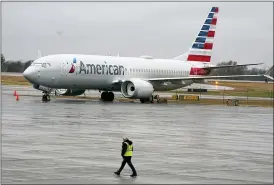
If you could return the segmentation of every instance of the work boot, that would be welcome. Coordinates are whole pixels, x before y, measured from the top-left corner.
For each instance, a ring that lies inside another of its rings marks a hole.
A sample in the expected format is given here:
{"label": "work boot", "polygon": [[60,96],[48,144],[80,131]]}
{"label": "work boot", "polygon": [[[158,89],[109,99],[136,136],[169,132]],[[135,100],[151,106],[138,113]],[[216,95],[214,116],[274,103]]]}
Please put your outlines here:
{"label": "work boot", "polygon": [[113,173],[117,175],[119,176],[121,174],[117,171]]}
{"label": "work boot", "polygon": [[138,174],[134,174],[130,175],[130,177],[136,177],[137,175]]}

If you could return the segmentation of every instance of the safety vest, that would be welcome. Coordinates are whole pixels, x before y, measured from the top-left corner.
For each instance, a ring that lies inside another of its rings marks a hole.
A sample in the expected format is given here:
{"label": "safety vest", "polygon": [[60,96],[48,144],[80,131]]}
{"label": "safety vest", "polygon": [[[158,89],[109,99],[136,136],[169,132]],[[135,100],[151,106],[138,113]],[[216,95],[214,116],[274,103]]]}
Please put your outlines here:
{"label": "safety vest", "polygon": [[132,153],[133,145],[129,145],[126,141],[125,143],[127,144],[127,149],[124,155],[125,156],[132,156],[132,155],[133,151]]}

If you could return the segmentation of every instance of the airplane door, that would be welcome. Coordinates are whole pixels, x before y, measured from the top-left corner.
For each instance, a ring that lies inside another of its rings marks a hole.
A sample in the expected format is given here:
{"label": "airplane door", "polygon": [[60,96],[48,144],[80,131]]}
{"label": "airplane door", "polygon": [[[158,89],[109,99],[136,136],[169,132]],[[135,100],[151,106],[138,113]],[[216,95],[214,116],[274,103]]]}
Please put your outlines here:
{"label": "airplane door", "polygon": [[61,65],[61,75],[63,76],[67,75],[67,63],[66,62],[62,62]]}

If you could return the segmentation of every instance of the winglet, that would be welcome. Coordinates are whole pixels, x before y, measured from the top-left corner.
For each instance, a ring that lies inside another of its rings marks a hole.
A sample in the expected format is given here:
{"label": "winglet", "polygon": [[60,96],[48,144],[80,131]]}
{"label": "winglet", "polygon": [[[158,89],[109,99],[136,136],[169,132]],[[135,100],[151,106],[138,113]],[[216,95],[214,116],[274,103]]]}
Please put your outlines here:
{"label": "winglet", "polygon": [[[273,76],[272,78],[273,74],[273,66],[269,69],[268,69],[264,75],[264,77],[268,78],[272,80],[274,80]],[[272,76],[271,77],[271,75],[272,75]]]}

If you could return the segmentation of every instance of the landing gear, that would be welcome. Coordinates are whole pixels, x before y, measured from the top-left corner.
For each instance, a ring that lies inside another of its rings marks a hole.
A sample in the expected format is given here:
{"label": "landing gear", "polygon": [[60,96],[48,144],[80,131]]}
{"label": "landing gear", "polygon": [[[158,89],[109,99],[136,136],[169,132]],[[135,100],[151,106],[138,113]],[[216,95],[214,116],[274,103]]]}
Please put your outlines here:
{"label": "landing gear", "polygon": [[45,93],[42,97],[42,101],[46,102],[49,101],[50,101],[50,95],[46,94]]}
{"label": "landing gear", "polygon": [[114,99],[114,93],[112,92],[102,92],[101,95],[101,100],[105,101],[109,101],[112,102]]}
{"label": "landing gear", "polygon": [[154,101],[153,96],[149,96],[151,97],[144,99],[140,99],[141,103],[150,102],[148,103],[153,103]]}

